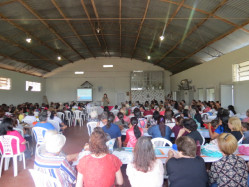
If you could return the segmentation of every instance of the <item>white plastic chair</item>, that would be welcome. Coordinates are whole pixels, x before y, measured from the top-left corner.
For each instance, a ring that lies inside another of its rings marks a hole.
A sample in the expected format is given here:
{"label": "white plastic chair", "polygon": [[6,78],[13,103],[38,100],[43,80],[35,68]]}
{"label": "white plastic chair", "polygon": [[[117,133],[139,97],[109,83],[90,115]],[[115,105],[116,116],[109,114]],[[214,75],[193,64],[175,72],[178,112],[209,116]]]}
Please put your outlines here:
{"label": "white plastic chair", "polygon": [[[23,168],[26,169],[25,157],[24,152],[20,152],[20,149],[19,138],[11,135],[2,135],[4,136],[0,136],[0,141],[2,145],[3,149],[2,158],[1,157],[0,174],[0,178],[2,173],[3,161],[5,157],[5,165],[4,170],[7,170],[9,166],[9,164],[10,158],[14,158],[13,159],[14,177],[16,177],[18,173],[18,169],[17,158],[18,156],[22,156],[23,164]],[[17,148],[16,147],[17,153],[15,154],[14,155],[13,151],[11,143],[15,139]]]}
{"label": "white plastic chair", "polygon": [[44,187],[48,186],[61,187],[61,183],[55,178],[51,177],[50,175],[46,174],[34,169],[29,169],[29,173],[31,174],[34,184],[35,182],[35,187]]}
{"label": "white plastic chair", "polygon": [[242,138],[238,141],[238,144],[242,144],[242,143],[244,136],[243,134]]}
{"label": "white plastic chair", "polygon": [[50,123],[55,127],[56,131],[60,132],[60,126],[58,121],[53,120],[49,120],[46,122]]}
{"label": "white plastic chair", "polygon": [[153,138],[151,141],[154,147],[162,147],[166,146],[167,143],[171,148],[172,146],[172,145],[171,141],[168,140],[163,138]]}
{"label": "white plastic chair", "polygon": [[116,117],[117,115],[119,111],[120,110],[115,109],[111,111]]}
{"label": "white plastic chair", "polygon": [[82,117],[85,122],[87,118],[87,114],[86,109],[83,108],[82,113]]}
{"label": "white plastic chair", "polygon": [[72,122],[72,116],[70,111],[64,111],[65,113],[65,118],[68,122],[68,126],[70,127]]}
{"label": "white plastic chair", "polygon": [[32,131],[34,135],[36,142],[36,148],[41,145],[45,143],[44,140],[44,136],[45,134],[48,130],[44,128],[40,127],[36,127],[32,128]]}
{"label": "white plastic chair", "polygon": [[63,112],[57,112],[57,116],[63,121],[64,121],[65,115]]}
{"label": "white plastic chair", "polygon": [[39,112],[34,112],[34,116],[37,117],[39,117]]}
{"label": "white plastic chair", "polygon": [[27,124],[32,125],[34,124],[32,123],[36,121],[32,120],[24,119],[21,121]]}
{"label": "white plastic chair", "polygon": [[205,144],[205,140],[204,136],[201,135],[201,136],[203,140],[203,141],[201,145],[204,145]]}
{"label": "white plastic chair", "polygon": [[83,126],[83,123],[82,112],[78,110],[75,110],[73,113],[74,117],[73,115],[74,124],[76,127],[77,121],[79,121],[80,126]]}
{"label": "white plastic chair", "polygon": [[110,153],[114,152],[113,151],[113,149],[116,139],[114,138],[106,142],[106,144],[108,148]]}
{"label": "white plastic chair", "polygon": [[88,122],[87,124],[87,128],[89,136],[90,136],[93,131],[96,126],[97,128],[97,123],[99,122]]}

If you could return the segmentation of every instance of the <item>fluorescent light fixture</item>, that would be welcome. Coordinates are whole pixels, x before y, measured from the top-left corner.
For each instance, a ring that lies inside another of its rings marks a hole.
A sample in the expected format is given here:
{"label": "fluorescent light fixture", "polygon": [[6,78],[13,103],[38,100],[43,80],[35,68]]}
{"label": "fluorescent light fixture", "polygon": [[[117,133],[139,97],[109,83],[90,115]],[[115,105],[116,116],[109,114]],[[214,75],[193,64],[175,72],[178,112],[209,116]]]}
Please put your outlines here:
{"label": "fluorescent light fixture", "polygon": [[150,60],[151,58],[151,56],[147,56],[147,59]]}
{"label": "fluorescent light fixture", "polygon": [[61,56],[58,56],[57,59],[58,60],[60,61],[62,59]]}
{"label": "fluorescent light fixture", "polygon": [[76,71],[75,74],[84,74],[84,72],[82,71]]}
{"label": "fluorescent light fixture", "polygon": [[160,36],[160,40],[163,41],[164,40],[164,36],[162,36],[164,35]]}
{"label": "fluorescent light fixture", "polygon": [[29,43],[31,43],[32,39],[30,38],[26,38],[26,42]]}
{"label": "fluorescent light fixture", "polygon": [[112,65],[103,65],[104,68],[112,68],[114,66]]}
{"label": "fluorescent light fixture", "polygon": [[143,70],[135,70],[132,72],[143,72]]}

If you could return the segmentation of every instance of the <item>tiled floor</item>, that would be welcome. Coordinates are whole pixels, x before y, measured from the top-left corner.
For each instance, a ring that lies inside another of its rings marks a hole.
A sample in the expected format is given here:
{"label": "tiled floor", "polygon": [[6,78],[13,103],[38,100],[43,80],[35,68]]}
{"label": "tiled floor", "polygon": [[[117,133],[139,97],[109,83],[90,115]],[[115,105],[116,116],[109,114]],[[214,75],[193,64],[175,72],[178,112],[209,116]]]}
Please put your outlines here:
{"label": "tiled floor", "polygon": [[[33,167],[34,161],[34,157],[30,158],[32,159],[26,160],[26,170],[23,169],[22,162],[18,162],[18,176],[16,177],[13,176],[13,172],[12,161],[10,162],[10,166],[8,170],[6,171],[2,171],[2,175],[0,179],[0,187],[20,187],[24,186],[28,187],[32,187],[35,185],[34,184],[30,175],[27,169],[32,169]],[[63,149],[63,150],[66,154],[70,154],[80,152],[82,149],[85,143],[88,142],[89,137],[87,131],[86,125],[82,126],[84,127],[75,126],[77,127],[71,127],[65,130],[64,136],[65,135],[67,139],[66,144]],[[129,182],[125,173],[126,166],[122,166],[122,171],[124,178],[124,185],[122,186],[128,187],[130,186]]]}

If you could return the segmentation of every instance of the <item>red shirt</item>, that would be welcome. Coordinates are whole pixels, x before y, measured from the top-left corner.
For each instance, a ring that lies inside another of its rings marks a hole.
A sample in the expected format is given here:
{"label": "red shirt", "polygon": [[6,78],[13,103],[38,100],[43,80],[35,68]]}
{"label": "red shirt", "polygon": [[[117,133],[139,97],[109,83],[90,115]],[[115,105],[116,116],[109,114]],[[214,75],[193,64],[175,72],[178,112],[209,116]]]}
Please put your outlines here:
{"label": "red shirt", "polygon": [[95,158],[90,155],[85,156],[82,158],[77,166],[78,172],[82,174],[83,175],[83,179],[84,187],[107,187],[114,186],[115,184],[115,175],[122,165],[122,162],[115,156],[111,154],[107,154],[107,155],[101,158]]}
{"label": "red shirt", "polygon": [[[19,132],[14,130],[15,131],[9,131],[8,130],[7,135],[11,135],[19,138],[19,140],[20,152],[24,152],[26,148],[25,144],[20,144],[26,140],[21,136]],[[17,144],[16,140],[13,140],[11,143],[11,144],[13,151],[14,154],[17,154],[17,149],[16,142]],[[1,142],[0,144],[0,148],[3,153],[3,148]]]}
{"label": "red shirt", "polygon": [[153,115],[153,112],[150,110],[151,111],[145,110],[143,114],[144,115],[142,116]]}

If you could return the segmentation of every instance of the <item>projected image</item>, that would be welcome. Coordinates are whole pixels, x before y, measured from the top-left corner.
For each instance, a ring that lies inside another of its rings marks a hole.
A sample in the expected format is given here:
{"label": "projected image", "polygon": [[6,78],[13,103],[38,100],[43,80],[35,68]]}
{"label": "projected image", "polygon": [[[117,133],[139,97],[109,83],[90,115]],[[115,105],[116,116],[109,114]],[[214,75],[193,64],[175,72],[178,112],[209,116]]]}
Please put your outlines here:
{"label": "projected image", "polygon": [[77,101],[92,101],[92,89],[77,89]]}

